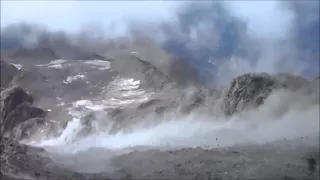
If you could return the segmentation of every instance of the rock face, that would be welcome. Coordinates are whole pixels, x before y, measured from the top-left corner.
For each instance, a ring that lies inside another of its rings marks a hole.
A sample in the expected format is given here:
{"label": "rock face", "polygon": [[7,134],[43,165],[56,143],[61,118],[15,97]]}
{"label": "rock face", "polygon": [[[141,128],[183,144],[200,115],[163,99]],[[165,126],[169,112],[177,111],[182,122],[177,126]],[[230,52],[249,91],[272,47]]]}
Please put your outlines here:
{"label": "rock face", "polygon": [[31,118],[41,117],[45,117],[46,115],[46,111],[40,108],[32,106],[33,101],[33,97],[26,92],[20,87],[15,86],[10,88],[9,88],[1,92],[1,125],[2,123],[1,129],[1,133],[11,132],[15,126]]}
{"label": "rock face", "polygon": [[20,87],[16,87],[18,86],[10,88],[9,88],[1,92],[1,114],[3,118],[6,118],[8,114],[14,110],[17,106],[24,102],[33,103],[33,97],[26,92]]}
{"label": "rock face", "polygon": [[[17,75],[4,72],[7,78],[4,82],[6,89],[1,92],[1,112],[0,121],[2,125],[0,147],[1,179],[106,179],[110,177],[117,179],[179,179],[211,179],[216,177],[207,177],[207,171],[217,175],[216,179],[253,178],[257,179],[262,178],[277,179],[278,173],[282,175],[296,173],[294,177],[300,177],[300,171],[305,165],[292,159],[300,157],[300,153],[289,155],[295,151],[285,149],[280,155],[277,147],[268,152],[255,146],[244,150],[239,147],[235,149],[220,149],[206,150],[199,148],[164,152],[160,151],[135,152],[103,162],[100,155],[95,156],[95,150],[80,153],[75,156],[59,155],[52,153],[48,153],[43,149],[21,144],[17,140],[35,140],[46,137],[58,122],[54,120],[72,119],[58,117],[57,112],[68,111],[67,107],[77,103],[80,98],[84,102],[109,98],[114,96],[113,91],[120,92],[121,88],[103,88],[113,83],[126,84],[117,79],[132,79],[139,84],[139,90],[150,90],[151,94],[146,101],[119,107],[101,107],[94,109],[85,116],[81,116],[80,121],[84,128],[80,132],[76,132],[75,141],[88,135],[97,129],[116,134],[120,131],[125,132],[140,123],[147,126],[170,118],[171,113],[175,115],[180,113],[184,115],[194,112],[200,115],[202,111],[209,116],[216,104],[220,105],[220,98],[225,96],[226,114],[231,115],[261,105],[268,96],[275,90],[279,88],[286,88],[294,90],[301,90],[313,92],[319,88],[319,79],[311,82],[299,77],[283,74],[273,76],[265,74],[245,74],[234,79],[227,93],[221,92],[196,85],[194,89],[188,87],[189,78],[196,78],[192,81],[198,82],[196,76],[184,69],[188,69],[177,61],[168,71],[167,62],[161,62],[156,59],[145,57],[138,53],[120,53],[120,55],[102,62],[111,66],[100,68],[92,65],[102,61],[75,61],[82,59],[101,59],[96,54],[92,54],[71,52],[67,49],[61,48],[57,56],[51,54],[51,50],[42,49],[44,54],[39,55],[32,51],[29,59],[35,60],[27,62],[23,59],[29,54],[22,55],[23,69]],[[110,162],[114,163],[116,171],[111,176],[106,172],[95,174],[97,165],[103,171],[108,169]],[[75,108],[79,114],[85,114],[87,109],[79,105]],[[78,165],[87,170],[93,168],[90,174],[76,170]],[[73,61],[57,60],[54,58],[67,56]],[[50,114],[34,105],[50,109],[52,120]],[[80,74],[83,79],[68,81]],[[294,162],[294,166],[288,169],[288,162]],[[136,166],[136,162],[141,162],[146,167]],[[102,154],[109,156],[113,152],[107,151]],[[40,56],[49,56],[42,62]],[[264,156],[272,157],[265,162]],[[127,94],[122,100],[130,99]],[[65,163],[57,163],[61,158]],[[211,169],[212,162],[217,164]],[[4,133],[10,137],[1,137]],[[105,95],[104,91],[113,93]],[[190,163],[195,166],[190,169]],[[73,165],[75,169],[69,171]],[[19,56],[11,56],[18,59]],[[279,158],[282,164],[280,168]],[[70,168],[66,167],[70,162]],[[145,168],[149,169],[146,174]]]}
{"label": "rock face", "polygon": [[0,66],[1,70],[1,77],[0,75],[1,83],[1,91],[8,87],[9,83],[13,80],[14,76],[18,73],[18,69],[13,65],[6,62],[2,60],[0,62],[1,62]]}
{"label": "rock face", "polygon": [[41,129],[39,127],[48,126],[47,130],[51,130],[52,123],[45,120],[46,111],[38,107],[32,105],[34,100],[32,96],[19,86],[13,86],[1,91],[1,110],[0,121],[1,125],[0,144],[0,162],[1,166],[0,179],[18,179],[49,179],[53,177],[56,179],[85,179],[81,174],[69,171],[54,164],[50,158],[45,157],[46,153],[45,149],[33,147],[19,143],[17,140],[20,140]]}
{"label": "rock face", "polygon": [[[232,82],[227,94],[224,99],[224,108],[226,115],[232,115],[232,114],[254,108],[262,104],[266,98],[270,95],[273,90],[283,88],[293,91],[297,91],[304,90],[312,84],[310,82],[301,77],[288,74],[277,74],[272,76],[265,73],[261,73],[259,74],[246,74],[236,77]],[[312,88],[313,92],[315,88]]]}
{"label": "rock face", "polygon": [[264,101],[270,94],[277,86],[276,80],[272,77],[266,74],[245,74],[235,78],[232,82],[227,94],[225,98],[225,112],[227,115],[231,115],[237,112],[239,112],[261,105]]}

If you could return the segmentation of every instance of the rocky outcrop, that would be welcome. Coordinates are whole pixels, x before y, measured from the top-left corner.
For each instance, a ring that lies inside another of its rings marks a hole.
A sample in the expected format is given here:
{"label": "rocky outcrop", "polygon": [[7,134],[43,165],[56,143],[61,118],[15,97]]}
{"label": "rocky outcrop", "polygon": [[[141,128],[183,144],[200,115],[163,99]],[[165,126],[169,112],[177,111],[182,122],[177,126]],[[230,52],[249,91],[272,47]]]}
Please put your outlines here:
{"label": "rocky outcrop", "polygon": [[0,60],[1,64],[0,63],[1,73],[1,77],[0,75],[1,83],[1,91],[8,87],[8,86],[13,79],[17,74],[18,73],[18,69],[13,65],[2,60]]}
{"label": "rocky outcrop", "polygon": [[17,106],[24,102],[27,102],[32,104],[33,102],[34,101],[32,96],[25,91],[20,87],[16,86],[9,88],[1,92],[1,116],[4,118],[6,118],[8,114],[14,110]]}
{"label": "rocky outcrop", "polygon": [[252,108],[256,107],[262,104],[265,100],[275,88],[279,87],[275,78],[267,74],[263,73],[264,74],[246,74],[236,77],[232,82],[224,101],[225,111],[226,115],[231,115],[237,112],[240,112]]}
{"label": "rocky outcrop", "polygon": [[8,116],[4,119],[3,124],[4,131],[11,131],[14,127],[27,120],[31,118],[42,117],[42,118],[46,116],[46,111],[38,107],[35,107],[31,105],[31,104],[27,102],[22,102],[24,103],[19,104],[13,111],[8,114]]}
{"label": "rocky outcrop", "polygon": [[[302,77],[293,75],[280,73],[273,76],[265,73],[260,73],[258,74],[246,74],[236,77],[232,82],[224,99],[224,110],[226,115],[232,115],[232,114],[254,108],[264,103],[264,101],[271,93],[274,90],[283,88],[292,91],[309,91],[315,91],[316,88],[308,81]],[[310,86],[313,87],[306,88]]]}
{"label": "rocky outcrop", "polygon": [[1,129],[1,133],[8,133],[12,132],[13,128],[21,123],[22,123],[31,118],[41,117],[45,117],[46,115],[46,111],[38,107],[35,107],[31,104],[33,104],[33,97],[22,89],[21,87],[15,86],[10,88],[9,88],[1,92],[1,125],[2,123]]}
{"label": "rocky outcrop", "polygon": [[231,115],[235,113],[236,112],[242,111],[249,106],[253,107],[259,105],[263,103],[263,99],[267,97],[271,92],[275,85],[275,82],[268,76],[254,76],[250,74],[245,74],[234,79],[232,82],[224,101],[225,108],[225,112],[227,115]]}

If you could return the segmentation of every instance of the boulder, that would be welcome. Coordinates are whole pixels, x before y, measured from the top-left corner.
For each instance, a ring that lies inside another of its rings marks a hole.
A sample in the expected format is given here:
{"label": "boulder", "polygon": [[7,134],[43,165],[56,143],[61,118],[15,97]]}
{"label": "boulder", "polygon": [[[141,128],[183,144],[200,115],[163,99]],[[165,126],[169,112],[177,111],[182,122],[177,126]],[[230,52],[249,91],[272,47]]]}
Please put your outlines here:
{"label": "boulder", "polygon": [[233,80],[226,96],[224,99],[224,108],[226,115],[231,115],[237,112],[240,112],[252,108],[256,107],[262,104],[264,101],[270,94],[273,90],[279,87],[277,80],[273,77],[265,73],[259,74],[245,74],[237,77]]}

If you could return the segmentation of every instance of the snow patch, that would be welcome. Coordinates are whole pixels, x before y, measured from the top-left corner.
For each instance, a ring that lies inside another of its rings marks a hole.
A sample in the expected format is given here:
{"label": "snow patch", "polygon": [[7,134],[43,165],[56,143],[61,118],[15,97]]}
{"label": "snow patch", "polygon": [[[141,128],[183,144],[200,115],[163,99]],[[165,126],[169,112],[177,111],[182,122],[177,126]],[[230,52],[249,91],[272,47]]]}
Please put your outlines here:
{"label": "snow patch", "polygon": [[51,61],[47,64],[39,64],[35,66],[43,67],[47,66],[48,68],[52,68],[61,69],[65,66],[62,65],[69,61],[61,59],[60,59]]}
{"label": "snow patch", "polygon": [[116,77],[113,82],[112,82],[105,88],[104,92],[103,92],[107,100],[107,104],[112,107],[117,107],[126,105],[134,103],[139,103],[147,101],[149,98],[153,93],[154,92],[148,92],[148,93],[143,90],[139,88],[140,84],[140,80],[136,80],[132,78],[124,78]]}
{"label": "snow patch", "polygon": [[10,63],[13,65],[19,70],[23,67],[22,66],[21,64]]}
{"label": "snow patch", "polygon": [[108,61],[100,60],[90,60],[83,62],[86,64],[92,65],[96,67],[98,67],[99,70],[105,70],[110,69],[110,64],[112,64]]}
{"label": "snow patch", "polygon": [[73,107],[78,108],[82,108],[80,107],[96,111],[103,110],[104,110],[105,106],[101,103],[100,104],[96,103],[91,102],[93,101],[88,100],[81,100],[77,101],[73,103]]}
{"label": "snow patch", "polygon": [[78,80],[82,80],[86,78],[83,74],[78,74],[74,76],[68,76],[66,80],[63,81],[63,83],[68,84],[72,83],[74,81]]}
{"label": "snow patch", "polygon": [[59,59],[58,60],[54,60],[49,63],[51,65],[58,64],[62,64],[66,62],[67,62],[67,60]]}

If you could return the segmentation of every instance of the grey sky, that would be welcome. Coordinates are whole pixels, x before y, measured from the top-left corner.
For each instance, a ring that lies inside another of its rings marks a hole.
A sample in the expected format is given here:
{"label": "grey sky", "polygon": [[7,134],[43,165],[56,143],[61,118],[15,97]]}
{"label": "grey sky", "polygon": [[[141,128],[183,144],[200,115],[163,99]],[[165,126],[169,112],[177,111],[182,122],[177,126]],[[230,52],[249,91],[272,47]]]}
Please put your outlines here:
{"label": "grey sky", "polygon": [[[172,20],[175,16],[175,10],[182,1],[153,1],[149,0],[141,1],[17,1],[1,0],[1,25],[2,27],[12,23],[24,21],[43,24],[53,29],[61,29],[70,31],[78,30],[83,26],[91,24],[96,24],[107,29],[111,29],[110,25],[113,25],[114,31],[121,31],[128,20],[133,20],[159,22],[161,20]],[[263,35],[269,37],[287,35],[287,31],[290,27],[293,16],[289,13],[282,10],[276,1],[227,1],[227,5],[233,14],[244,19],[249,20],[249,24],[250,34],[259,36]]]}
{"label": "grey sky", "polygon": [[57,29],[61,29],[74,31],[87,24],[98,24],[105,27],[115,22],[119,23],[131,19],[150,21],[166,20],[171,19],[175,8],[178,2],[172,1],[7,1],[1,0],[1,27],[5,26],[9,24],[24,21],[44,24],[50,28]]}

